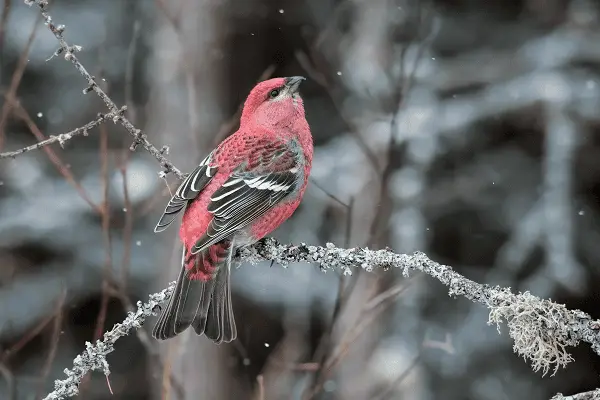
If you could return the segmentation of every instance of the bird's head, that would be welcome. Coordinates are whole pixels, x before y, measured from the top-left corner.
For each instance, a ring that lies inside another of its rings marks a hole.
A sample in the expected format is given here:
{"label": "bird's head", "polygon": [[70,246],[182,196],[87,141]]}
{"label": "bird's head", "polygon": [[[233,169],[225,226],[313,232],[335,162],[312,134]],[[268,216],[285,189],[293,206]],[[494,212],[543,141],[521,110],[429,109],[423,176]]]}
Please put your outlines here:
{"label": "bird's head", "polygon": [[290,125],[298,118],[304,118],[304,110],[303,101],[299,93],[299,85],[306,79],[301,76],[293,76],[285,78],[274,78],[259,83],[253,88],[244,104],[241,120],[241,124],[258,124],[269,128],[273,128]]}

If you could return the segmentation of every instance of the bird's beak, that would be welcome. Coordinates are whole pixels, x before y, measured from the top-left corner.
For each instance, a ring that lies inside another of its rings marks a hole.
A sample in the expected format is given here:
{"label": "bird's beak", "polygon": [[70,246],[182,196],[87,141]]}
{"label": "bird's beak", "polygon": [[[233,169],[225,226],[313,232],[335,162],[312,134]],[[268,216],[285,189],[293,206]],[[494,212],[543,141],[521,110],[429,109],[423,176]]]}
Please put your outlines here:
{"label": "bird's beak", "polygon": [[289,77],[285,78],[285,85],[289,92],[293,94],[293,93],[297,93],[300,85],[306,78],[302,76],[291,76],[293,77]]}

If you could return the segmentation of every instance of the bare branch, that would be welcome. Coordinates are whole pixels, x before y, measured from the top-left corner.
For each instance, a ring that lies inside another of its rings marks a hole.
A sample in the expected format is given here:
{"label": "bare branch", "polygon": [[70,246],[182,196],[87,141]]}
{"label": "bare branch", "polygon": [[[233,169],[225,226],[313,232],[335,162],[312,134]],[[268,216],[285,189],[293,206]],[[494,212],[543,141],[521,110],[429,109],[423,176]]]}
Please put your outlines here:
{"label": "bare branch", "polygon": [[67,292],[64,288],[58,302],[57,308],[57,312],[54,318],[50,348],[42,370],[37,394],[35,398],[41,398],[47,379],[56,356],[59,342],[64,314],[64,310],[63,310]]}
{"label": "bare branch", "polygon": [[0,153],[0,159],[7,158],[14,158],[19,155],[35,150],[41,149],[41,148],[58,142],[63,149],[66,142],[74,137],[81,135],[86,136],[92,128],[96,127],[106,120],[112,120],[117,115],[125,111],[126,107],[122,107],[121,109],[116,111],[116,113],[112,112],[104,115],[100,114],[96,119],[83,126],[68,132],[57,135],[51,135],[49,139],[37,143],[15,151]]}
{"label": "bare branch", "polygon": [[115,115],[113,121],[118,122],[134,137],[135,143],[131,146],[132,152],[139,143],[152,155],[160,162],[161,166],[165,169],[164,173],[174,173],[180,180],[184,177],[183,173],[172,164],[169,160],[165,158],[163,152],[149,142],[146,135],[140,130],[136,128],[127,118],[119,113],[119,109],[109,96],[102,90],[96,82],[94,77],[88,72],[75,55],[75,52],[82,50],[81,46],[74,45],[70,47],[64,38],[65,25],[54,25],[52,18],[47,12],[48,4],[48,0],[23,0],[28,5],[37,4],[44,19],[45,24],[58,40],[60,47],[50,59],[63,53],[66,60],[71,61],[74,66],[87,81],[88,87],[82,91],[86,93],[93,91],[102,99],[110,111]]}
{"label": "bare branch", "polygon": [[11,371],[10,370],[4,363],[0,362],[0,375],[2,375],[6,382],[7,386],[8,398],[7,400],[13,400],[16,398],[15,395],[15,386],[14,377]]}
{"label": "bare branch", "polygon": [[[16,93],[21,82],[28,60],[30,50],[37,33],[38,25],[40,17],[38,17],[30,34],[26,45],[19,59],[18,64],[12,76],[9,88],[6,97],[7,100],[4,104],[0,112],[0,150],[3,146],[5,131],[5,127],[11,110],[16,97]],[[0,22],[0,42],[3,40],[3,31],[10,8],[10,3],[7,2],[3,16],[3,21]]]}
{"label": "bare branch", "polygon": [[5,34],[8,17],[10,13],[11,9],[11,0],[5,0],[3,10],[2,16],[0,19],[0,48],[3,48]]}

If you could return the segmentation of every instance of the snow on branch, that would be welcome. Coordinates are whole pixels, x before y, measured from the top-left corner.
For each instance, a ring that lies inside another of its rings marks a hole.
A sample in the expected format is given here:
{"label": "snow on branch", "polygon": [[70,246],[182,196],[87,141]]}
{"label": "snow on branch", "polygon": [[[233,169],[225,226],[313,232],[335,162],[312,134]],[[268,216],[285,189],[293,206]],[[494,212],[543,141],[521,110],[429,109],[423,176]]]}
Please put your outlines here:
{"label": "snow on branch", "polygon": [[[509,334],[514,341],[513,349],[519,355],[530,361],[535,372],[541,370],[544,375],[551,370],[555,373],[559,367],[564,367],[573,359],[567,350],[567,346],[576,346],[582,341],[591,345],[594,352],[600,355],[600,321],[592,320],[590,316],[578,310],[569,310],[563,305],[533,296],[529,292],[514,294],[508,288],[494,287],[480,284],[462,276],[448,266],[442,265],[430,259],[423,252],[416,252],[412,255],[398,254],[388,250],[372,250],[360,248],[345,249],[336,247],[329,242],[326,246],[294,245],[284,245],[271,238],[266,238],[249,247],[239,250],[237,256],[240,260],[253,263],[264,261],[274,261],[286,267],[293,262],[307,262],[319,264],[323,271],[334,270],[347,275],[360,268],[366,270],[400,268],[406,277],[412,271],[421,271],[433,277],[449,288],[449,295],[453,297],[463,296],[472,301],[483,304],[490,309],[488,324],[496,324],[499,332],[501,323],[506,322]],[[105,356],[114,350],[113,345],[119,338],[128,334],[131,330],[140,328],[146,318],[154,314],[159,305],[167,301],[173,292],[174,281],[169,287],[158,293],[150,295],[150,300],[144,304],[139,301],[137,311],[129,314],[123,322],[118,324],[94,345],[86,343],[86,351],[74,359],[74,369],[65,369],[67,379],[55,381],[55,389],[44,400],[60,400],[77,394],[79,382],[88,371],[101,370],[108,376],[110,372]]]}

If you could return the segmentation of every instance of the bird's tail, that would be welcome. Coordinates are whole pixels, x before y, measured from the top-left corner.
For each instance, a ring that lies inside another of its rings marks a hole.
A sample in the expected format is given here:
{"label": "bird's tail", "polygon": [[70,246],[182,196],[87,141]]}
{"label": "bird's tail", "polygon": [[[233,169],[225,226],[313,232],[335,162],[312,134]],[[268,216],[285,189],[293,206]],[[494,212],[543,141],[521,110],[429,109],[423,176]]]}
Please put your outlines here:
{"label": "bird's tail", "polygon": [[[186,250],[184,245],[181,270],[178,277],[175,289],[166,309],[161,314],[152,332],[153,337],[163,340],[174,337],[192,325],[198,335],[204,334],[216,343],[229,342],[236,338],[237,332],[232,307],[230,283],[230,275],[233,247],[231,241],[224,241],[213,245],[188,259]],[[187,262],[192,263],[192,268],[186,267]]]}

